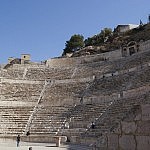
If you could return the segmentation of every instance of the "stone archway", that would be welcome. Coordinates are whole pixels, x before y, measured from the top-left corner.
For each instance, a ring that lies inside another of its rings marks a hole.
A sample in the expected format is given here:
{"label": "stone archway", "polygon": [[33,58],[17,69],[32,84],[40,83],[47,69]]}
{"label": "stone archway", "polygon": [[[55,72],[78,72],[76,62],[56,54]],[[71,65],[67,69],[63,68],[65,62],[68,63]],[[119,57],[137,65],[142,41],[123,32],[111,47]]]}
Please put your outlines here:
{"label": "stone archway", "polygon": [[127,44],[128,50],[128,52],[129,56],[134,55],[132,54],[137,53],[137,43],[134,41],[132,41]]}
{"label": "stone archway", "polygon": [[123,47],[122,50],[122,57],[124,57],[128,56],[127,49],[127,47]]}
{"label": "stone archway", "polygon": [[138,52],[139,46],[137,43],[138,42],[132,41],[129,42],[129,43],[122,47],[122,57],[125,57],[130,56]]}

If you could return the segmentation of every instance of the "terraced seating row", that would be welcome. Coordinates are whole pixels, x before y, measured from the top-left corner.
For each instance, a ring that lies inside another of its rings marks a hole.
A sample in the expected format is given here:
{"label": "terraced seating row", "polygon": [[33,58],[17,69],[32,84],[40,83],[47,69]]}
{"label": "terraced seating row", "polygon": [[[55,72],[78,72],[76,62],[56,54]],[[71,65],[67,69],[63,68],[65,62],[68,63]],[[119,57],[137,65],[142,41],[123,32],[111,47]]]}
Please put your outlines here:
{"label": "terraced seating row", "polygon": [[69,116],[68,117],[70,120],[70,128],[78,128],[82,127],[87,128],[87,127],[89,126],[86,126],[91,124],[91,122],[95,121],[95,119],[102,115],[105,112],[106,108],[109,106],[109,102],[107,105],[107,103],[105,104],[83,104],[75,106],[71,111]]}
{"label": "terraced seating row", "polygon": [[25,79],[32,80],[30,79],[35,80],[42,80],[49,79],[54,80],[52,79],[58,80],[67,79],[71,78],[71,76],[73,72],[71,68],[30,68],[26,70],[28,71],[27,72],[25,78]]}
{"label": "terraced seating row", "polygon": [[[138,106],[141,104],[150,104],[149,97],[150,99],[150,94],[148,91],[146,94],[138,95],[135,97],[133,97],[125,99],[120,99],[116,101],[110,105],[103,115],[98,119],[95,122],[95,128],[93,129],[89,129],[84,133],[80,136],[80,140],[79,140],[81,143],[92,144],[96,141],[99,142],[98,140],[104,140],[103,137],[104,139],[103,135],[104,135],[107,133],[114,132],[117,128],[118,127],[120,122],[126,118],[128,118],[129,117],[131,112],[133,113],[134,112],[135,114],[137,110],[138,112]],[[89,140],[87,139],[91,139]],[[92,143],[90,142],[94,142]],[[92,141],[91,140],[92,139]]]}
{"label": "terraced seating row", "polygon": [[3,102],[4,100],[17,101],[25,101],[25,102],[29,101],[33,101],[33,102],[37,101],[38,98],[43,87],[43,84],[34,84],[18,83],[1,83],[1,87],[0,92]]}
{"label": "terraced seating row", "polygon": [[[55,83],[51,85],[47,85],[46,89],[44,93],[44,95],[41,101],[41,103],[55,105],[63,104],[67,101],[65,101],[66,99],[70,99],[70,100],[74,98],[72,97],[78,97],[83,93],[86,88],[90,83],[88,82],[71,82],[69,83],[63,83],[55,84]],[[64,103],[62,102],[64,101]]]}
{"label": "terraced seating row", "polygon": [[0,77],[3,77],[13,79],[24,79],[22,78],[29,80],[38,80],[53,79],[58,80],[74,78],[82,78],[91,76],[95,75],[99,76],[108,73],[112,73],[116,71],[128,69],[133,67],[141,65],[146,63],[149,62],[150,54],[149,50],[140,54],[136,54],[131,57],[128,57],[113,61],[97,62],[91,62],[87,64],[83,64],[76,66],[75,66],[72,68],[69,67],[65,68],[53,68],[43,67],[37,66],[37,68],[35,67],[32,68],[32,66],[27,68],[22,68],[22,66],[18,67],[18,69],[13,67],[6,69],[0,69]]}
{"label": "terraced seating row", "polygon": [[109,73],[113,73],[117,71],[120,71],[129,69],[137,66],[141,66],[143,64],[150,62],[150,51],[146,51],[148,52],[144,52],[140,54],[138,54],[138,53],[132,56],[133,57],[128,57],[113,61],[97,62],[93,62],[86,64],[80,65],[75,68],[75,72],[73,77],[76,78],[85,77],[94,75],[99,76]]}
{"label": "terraced seating row", "polygon": [[21,106],[23,107],[15,106],[17,107],[5,106],[0,106],[0,134],[11,135],[22,134],[25,128],[27,121],[28,120],[31,113],[32,113],[33,107],[25,107]]}
{"label": "terraced seating row", "polygon": [[149,83],[150,79],[150,74],[149,67],[147,68],[137,72],[130,72],[127,74],[120,75],[116,76],[108,77],[96,80],[96,84],[89,89],[89,93],[87,95],[93,94],[96,95],[96,93],[100,94],[108,94],[108,95],[116,92],[120,93],[122,91],[138,87],[142,86]]}
{"label": "terraced seating row", "polygon": [[52,135],[56,135],[59,129],[63,128],[65,125],[65,118],[66,114],[69,110],[72,107],[68,106],[49,106],[39,105],[38,110],[33,119],[31,124],[30,125],[30,133],[33,135],[41,134],[45,135],[47,134]]}
{"label": "terraced seating row", "polygon": [[60,129],[57,135],[61,135],[66,136],[69,138],[71,138],[73,136],[78,136],[85,132],[90,126],[92,122],[96,122],[94,121],[99,118],[106,110],[106,109],[109,105],[109,103],[104,103],[106,104],[83,104],[77,105],[70,110],[69,111],[67,114],[66,119],[66,123],[68,124],[68,128],[66,128]]}
{"label": "terraced seating row", "polygon": [[138,53],[137,53],[129,57],[127,57],[121,60],[118,60],[114,61],[114,69],[117,70],[122,70],[129,69],[133,67],[139,66],[146,63],[150,62],[150,51],[144,51],[146,52]]}
{"label": "terraced seating row", "polygon": [[12,66],[12,68],[4,69],[0,69],[0,77],[2,77],[12,79],[22,79],[23,78],[24,70],[25,69],[18,69],[20,68],[16,69],[15,67],[15,70]]}
{"label": "terraced seating row", "polygon": [[[114,93],[119,93],[146,85],[148,85],[150,80],[150,72],[148,67],[138,70],[109,77],[99,78],[102,75],[106,73],[119,71],[140,65],[149,61],[150,52],[145,52],[142,54],[138,54],[128,58],[114,61],[110,61],[85,64],[80,65],[73,68],[55,68],[57,69],[49,68],[25,68],[20,74],[14,71],[13,68],[9,68],[5,73],[1,72],[2,76],[8,78],[17,78],[26,79],[22,81],[42,80],[49,79],[53,81],[48,84],[41,84],[15,83],[6,83],[2,82],[0,92],[1,100],[12,101],[36,102],[40,99],[38,107],[31,123],[29,117],[32,115],[33,107],[18,106],[14,107],[10,106],[4,107],[4,106],[0,108],[1,124],[1,134],[22,134],[28,122],[29,122],[31,135],[58,135],[77,136],[82,135],[80,138],[80,142],[84,143],[88,143],[88,138],[93,138],[93,141],[97,141],[97,137],[99,138],[105,132],[111,132],[126,115],[137,106],[139,101],[143,101],[146,99],[141,96],[125,99],[120,99],[112,104],[113,100],[103,104],[102,103],[96,104],[82,104],[81,98],[85,99],[94,95],[110,95]],[[90,81],[80,81],[85,77],[92,77],[93,75],[97,77]],[[88,129],[91,122],[95,122],[96,126],[94,130]],[[66,79],[70,79],[75,78],[78,80],[63,80]],[[76,102],[77,106],[73,107]],[[72,106],[66,106],[71,104]]]}

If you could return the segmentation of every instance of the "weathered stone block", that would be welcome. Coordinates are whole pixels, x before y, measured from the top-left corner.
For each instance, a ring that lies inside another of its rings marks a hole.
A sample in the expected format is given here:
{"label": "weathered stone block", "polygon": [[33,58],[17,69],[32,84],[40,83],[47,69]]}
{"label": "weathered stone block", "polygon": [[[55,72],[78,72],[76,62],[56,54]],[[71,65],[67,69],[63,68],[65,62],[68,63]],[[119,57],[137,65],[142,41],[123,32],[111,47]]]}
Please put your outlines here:
{"label": "weathered stone block", "polygon": [[97,146],[100,147],[106,148],[107,146],[107,138],[104,134],[104,136],[99,137],[97,141]]}
{"label": "weathered stone block", "polygon": [[124,121],[130,122],[134,121],[135,117],[136,117],[135,113],[131,112],[132,113],[128,114],[127,118],[124,119]]}
{"label": "weathered stone block", "polygon": [[120,123],[119,123],[118,127],[113,130],[113,133],[117,134],[121,134],[121,127]]}
{"label": "weathered stone block", "polygon": [[149,150],[150,148],[150,136],[138,136],[136,137],[137,145],[137,150]]}
{"label": "weathered stone block", "polygon": [[130,135],[124,135],[120,137],[119,140],[119,146],[121,150],[135,150],[136,146],[136,145],[135,141],[134,136]]}
{"label": "weathered stone block", "polygon": [[150,105],[142,105],[142,120],[150,120]]}
{"label": "weathered stone block", "polygon": [[108,138],[108,149],[114,150],[118,149],[119,143],[119,139],[117,134],[109,134],[107,138]]}
{"label": "weathered stone block", "polygon": [[138,134],[145,135],[150,135],[150,121],[142,121],[138,122],[138,127],[137,130],[138,128],[137,132]]}
{"label": "weathered stone block", "polygon": [[125,134],[134,133],[135,133],[135,132],[137,128],[137,127],[135,123],[136,122],[122,122],[122,130]]}
{"label": "weathered stone block", "polygon": [[137,121],[141,120],[142,116],[141,113],[139,113],[136,115],[134,120]]}

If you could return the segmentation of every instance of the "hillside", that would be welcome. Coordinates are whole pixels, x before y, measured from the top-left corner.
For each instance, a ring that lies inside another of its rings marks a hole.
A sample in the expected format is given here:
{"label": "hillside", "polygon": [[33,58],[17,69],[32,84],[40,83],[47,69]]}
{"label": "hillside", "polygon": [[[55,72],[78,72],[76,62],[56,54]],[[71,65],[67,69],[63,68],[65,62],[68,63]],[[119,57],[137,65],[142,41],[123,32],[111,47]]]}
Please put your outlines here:
{"label": "hillside", "polygon": [[[134,41],[138,43],[141,41],[146,41],[150,39],[150,24],[146,24],[144,25],[143,25],[123,33],[118,33],[115,29],[112,33],[111,36],[107,37],[105,41],[106,42],[97,42],[96,40],[95,44],[93,44],[86,46],[85,47],[74,52],[72,56],[73,57],[83,56],[88,55],[104,53],[109,51],[113,51],[114,50],[119,49],[123,46],[129,43],[130,41]],[[99,34],[96,35],[88,39],[95,41],[94,40],[98,39]]]}

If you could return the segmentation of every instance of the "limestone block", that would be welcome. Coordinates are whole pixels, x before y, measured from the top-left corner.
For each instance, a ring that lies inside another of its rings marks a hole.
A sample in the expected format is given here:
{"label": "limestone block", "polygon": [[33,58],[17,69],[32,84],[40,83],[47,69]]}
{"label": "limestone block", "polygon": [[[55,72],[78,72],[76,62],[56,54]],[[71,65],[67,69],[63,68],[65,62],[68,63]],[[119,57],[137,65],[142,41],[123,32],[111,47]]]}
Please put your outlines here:
{"label": "limestone block", "polygon": [[132,112],[129,114],[128,115],[124,120],[124,121],[129,122],[135,121],[134,120],[136,116],[135,113]]}
{"label": "limestone block", "polygon": [[137,121],[141,120],[142,116],[141,113],[138,113],[135,118],[134,120]]}
{"label": "limestone block", "polygon": [[135,133],[135,132],[137,128],[137,127],[135,123],[136,122],[122,122],[122,130],[125,134],[134,133]]}
{"label": "limestone block", "polygon": [[130,135],[122,135],[119,139],[119,146],[121,150],[135,150],[136,146],[136,145],[135,141],[134,136]]}
{"label": "limestone block", "polygon": [[117,134],[109,134],[107,138],[108,138],[108,149],[114,150],[118,149],[119,143],[119,139]]}
{"label": "limestone block", "polygon": [[150,121],[141,121],[137,123],[138,125],[138,129],[137,127],[138,131],[137,129],[138,134],[146,135],[150,135]]}
{"label": "limestone block", "polygon": [[150,148],[150,136],[138,136],[136,137],[137,145],[137,150],[149,150]]}
{"label": "limestone block", "polygon": [[136,67],[132,68],[131,69],[130,67],[129,72],[131,72],[136,70]]}
{"label": "limestone block", "polygon": [[100,147],[105,147],[106,149],[107,145],[107,137],[105,135],[100,137],[99,138],[97,141],[97,146]]}
{"label": "limestone block", "polygon": [[71,136],[70,141],[73,143],[77,143],[77,141],[78,137],[76,136]]}
{"label": "limestone block", "polygon": [[119,73],[117,70],[114,74],[114,75],[118,75]]}
{"label": "limestone block", "polygon": [[142,120],[150,120],[150,105],[142,105]]}
{"label": "limestone block", "polygon": [[118,127],[113,130],[113,133],[117,134],[121,134],[121,128],[119,123]]}

